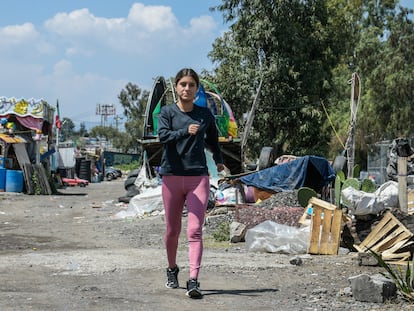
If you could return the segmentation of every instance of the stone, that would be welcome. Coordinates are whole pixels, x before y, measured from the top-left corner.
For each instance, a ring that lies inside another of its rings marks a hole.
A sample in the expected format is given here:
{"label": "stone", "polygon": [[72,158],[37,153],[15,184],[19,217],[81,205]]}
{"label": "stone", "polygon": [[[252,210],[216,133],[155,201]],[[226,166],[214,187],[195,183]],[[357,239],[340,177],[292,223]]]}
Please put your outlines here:
{"label": "stone", "polygon": [[376,275],[370,276],[366,274],[361,274],[356,276],[351,277],[348,279],[351,283],[352,293],[355,300],[365,302],[382,303],[397,296],[397,287],[393,281],[381,275]]}
{"label": "stone", "polygon": [[232,222],[230,225],[230,242],[233,243],[238,243],[244,241],[245,235],[247,230],[247,226],[241,223],[236,222]]}

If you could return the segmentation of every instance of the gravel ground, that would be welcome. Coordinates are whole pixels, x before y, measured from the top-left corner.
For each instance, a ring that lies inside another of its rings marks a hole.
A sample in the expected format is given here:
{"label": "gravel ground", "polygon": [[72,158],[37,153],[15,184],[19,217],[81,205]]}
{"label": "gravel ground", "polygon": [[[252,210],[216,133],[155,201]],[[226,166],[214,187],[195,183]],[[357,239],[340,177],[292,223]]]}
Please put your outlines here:
{"label": "gravel ground", "polygon": [[186,297],[184,288],[188,275],[187,244],[182,233],[178,255],[180,288],[175,290],[164,288],[166,260],[163,244],[164,220],[162,214],[140,219],[113,219],[115,214],[128,207],[117,200],[125,194],[122,179],[89,185],[85,188],[73,187],[61,190],[61,195],[41,196],[7,193],[0,193],[0,310],[220,310],[414,310],[414,306],[398,297],[395,301],[380,303],[368,303],[355,301],[350,290],[348,278],[361,273],[374,274],[384,271],[379,267],[359,266],[355,252],[335,256],[301,255],[302,265],[290,264],[291,255],[247,252],[244,243],[231,244],[214,242],[206,229],[203,265],[199,280],[204,294],[203,300],[192,300]]}

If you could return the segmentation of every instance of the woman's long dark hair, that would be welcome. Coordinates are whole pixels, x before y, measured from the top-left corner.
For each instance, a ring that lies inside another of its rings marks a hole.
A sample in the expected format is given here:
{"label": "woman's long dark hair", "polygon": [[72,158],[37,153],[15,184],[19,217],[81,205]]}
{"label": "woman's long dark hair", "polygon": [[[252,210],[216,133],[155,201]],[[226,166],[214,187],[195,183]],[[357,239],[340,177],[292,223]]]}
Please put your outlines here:
{"label": "woman's long dark hair", "polygon": [[175,81],[175,86],[183,77],[187,76],[191,76],[195,81],[197,85],[198,88],[199,86],[199,82],[200,80],[197,73],[192,69],[190,68],[183,68],[176,74]]}

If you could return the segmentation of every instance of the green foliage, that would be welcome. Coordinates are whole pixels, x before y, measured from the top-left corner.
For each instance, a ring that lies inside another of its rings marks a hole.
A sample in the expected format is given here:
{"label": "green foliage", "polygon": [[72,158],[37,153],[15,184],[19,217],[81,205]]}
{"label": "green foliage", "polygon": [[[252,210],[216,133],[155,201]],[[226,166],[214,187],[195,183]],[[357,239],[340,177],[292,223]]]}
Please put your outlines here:
{"label": "green foliage", "polygon": [[366,178],[362,180],[361,185],[361,190],[368,193],[372,193],[375,192],[376,188],[376,186],[374,182],[370,179],[368,178]]}
{"label": "green foliage", "polygon": [[35,195],[39,195],[42,194],[42,188],[39,180],[39,176],[37,171],[35,170],[32,175],[32,177],[31,177],[34,189],[34,193]]}
{"label": "green foliage", "polygon": [[219,242],[228,241],[230,240],[230,222],[223,222],[219,224],[216,229],[212,234],[213,238],[217,241]]}
{"label": "green foliage", "polygon": [[66,141],[72,139],[76,136],[79,135],[73,130],[75,129],[75,125],[73,121],[69,118],[64,117],[61,121],[61,127],[59,131],[59,139],[61,142]]}
{"label": "green foliage", "polygon": [[315,190],[311,188],[307,187],[302,187],[298,189],[298,191],[297,195],[299,204],[303,207],[307,207],[309,199],[313,197],[317,197],[317,194]]}
{"label": "green foliage", "polygon": [[354,166],[353,173],[353,177],[355,178],[359,178],[360,174],[360,166],[361,165],[357,164]]}
{"label": "green foliage", "polygon": [[[213,49],[209,55],[217,66],[211,74],[226,99],[232,105],[241,130],[243,130],[243,113],[248,112],[261,77],[264,81],[259,104],[249,138],[247,154],[251,156],[258,155],[263,145],[274,146],[278,154],[291,153],[299,155],[314,154],[332,156],[343,150],[343,145],[347,138],[350,115],[350,86],[348,82],[353,72],[357,72],[361,78],[360,106],[357,121],[355,162],[365,163],[369,144],[380,140],[411,135],[414,131],[414,126],[411,120],[413,89],[414,57],[411,51],[414,44],[414,25],[407,9],[395,7],[399,1],[354,1],[334,0],[299,1],[279,0],[275,1],[255,0],[250,1],[224,0],[215,9],[223,14],[224,21],[230,25],[230,30],[214,42]],[[321,102],[325,104],[335,132],[321,108]]]}
{"label": "green foliage", "polygon": [[116,144],[122,148],[125,151],[132,149],[136,149],[138,144],[137,140],[143,136],[143,130],[146,106],[149,95],[149,91],[140,89],[138,85],[128,83],[118,96],[118,98],[124,110],[124,116],[126,116],[127,120],[124,125],[126,130],[124,135],[118,140],[116,140]]}
{"label": "green foliage", "polygon": [[340,169],[337,173],[337,175],[342,183],[344,182],[346,178],[345,173],[341,170]]}
{"label": "green foliage", "polygon": [[[396,285],[401,294],[408,300],[414,301],[414,258],[407,262],[407,265],[405,271],[398,265],[394,268],[391,264],[389,264],[382,259],[381,255],[371,250],[369,251],[376,259],[381,267],[385,269]],[[382,275],[386,276],[385,274]]]}
{"label": "green foliage", "polygon": [[361,186],[359,180],[355,178],[349,178],[344,181],[342,186],[342,190],[347,188],[350,187],[351,187],[359,191]]}
{"label": "green foliage", "polygon": [[134,161],[128,164],[124,164],[116,165],[115,168],[119,169],[124,172],[129,172],[133,170],[141,167],[141,165],[140,161]]}
{"label": "green foliage", "polygon": [[232,22],[231,31],[215,41],[210,57],[219,64],[215,73],[216,81],[229,103],[237,103],[235,113],[240,116],[250,108],[255,91],[261,76],[264,82],[260,96],[260,102],[256,112],[252,130],[249,134],[249,149],[254,154],[259,154],[262,145],[274,146],[278,154],[289,153],[300,155],[311,154],[327,154],[330,133],[324,128],[325,118],[320,101],[328,96],[329,90],[329,81],[332,70],[337,62],[337,55],[332,52],[337,51],[342,41],[333,42],[328,23],[328,15],[323,1],[279,1],[273,2],[256,0],[254,1],[224,1],[216,8],[223,13],[226,22]]}

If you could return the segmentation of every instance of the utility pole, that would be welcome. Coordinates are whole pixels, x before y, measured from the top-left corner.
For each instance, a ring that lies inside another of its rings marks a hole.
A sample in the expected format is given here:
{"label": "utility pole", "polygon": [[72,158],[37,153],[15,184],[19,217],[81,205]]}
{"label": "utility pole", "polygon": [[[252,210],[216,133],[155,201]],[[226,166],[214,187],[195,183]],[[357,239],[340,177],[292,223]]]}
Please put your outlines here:
{"label": "utility pole", "polygon": [[357,73],[353,73],[350,81],[351,85],[351,92],[350,111],[351,111],[349,128],[348,133],[348,138],[345,146],[346,146],[348,169],[347,177],[352,179],[354,172],[355,145],[355,140],[357,117],[357,112],[359,103],[360,95],[360,81],[359,77]]}
{"label": "utility pole", "polygon": [[120,124],[118,124],[120,120],[124,119],[118,115],[117,114],[114,118],[116,126],[116,130],[118,130],[118,125]]}
{"label": "utility pole", "polygon": [[107,122],[107,116],[116,114],[116,110],[113,104],[97,104],[96,109],[96,115],[101,115],[101,126],[106,126]]}

